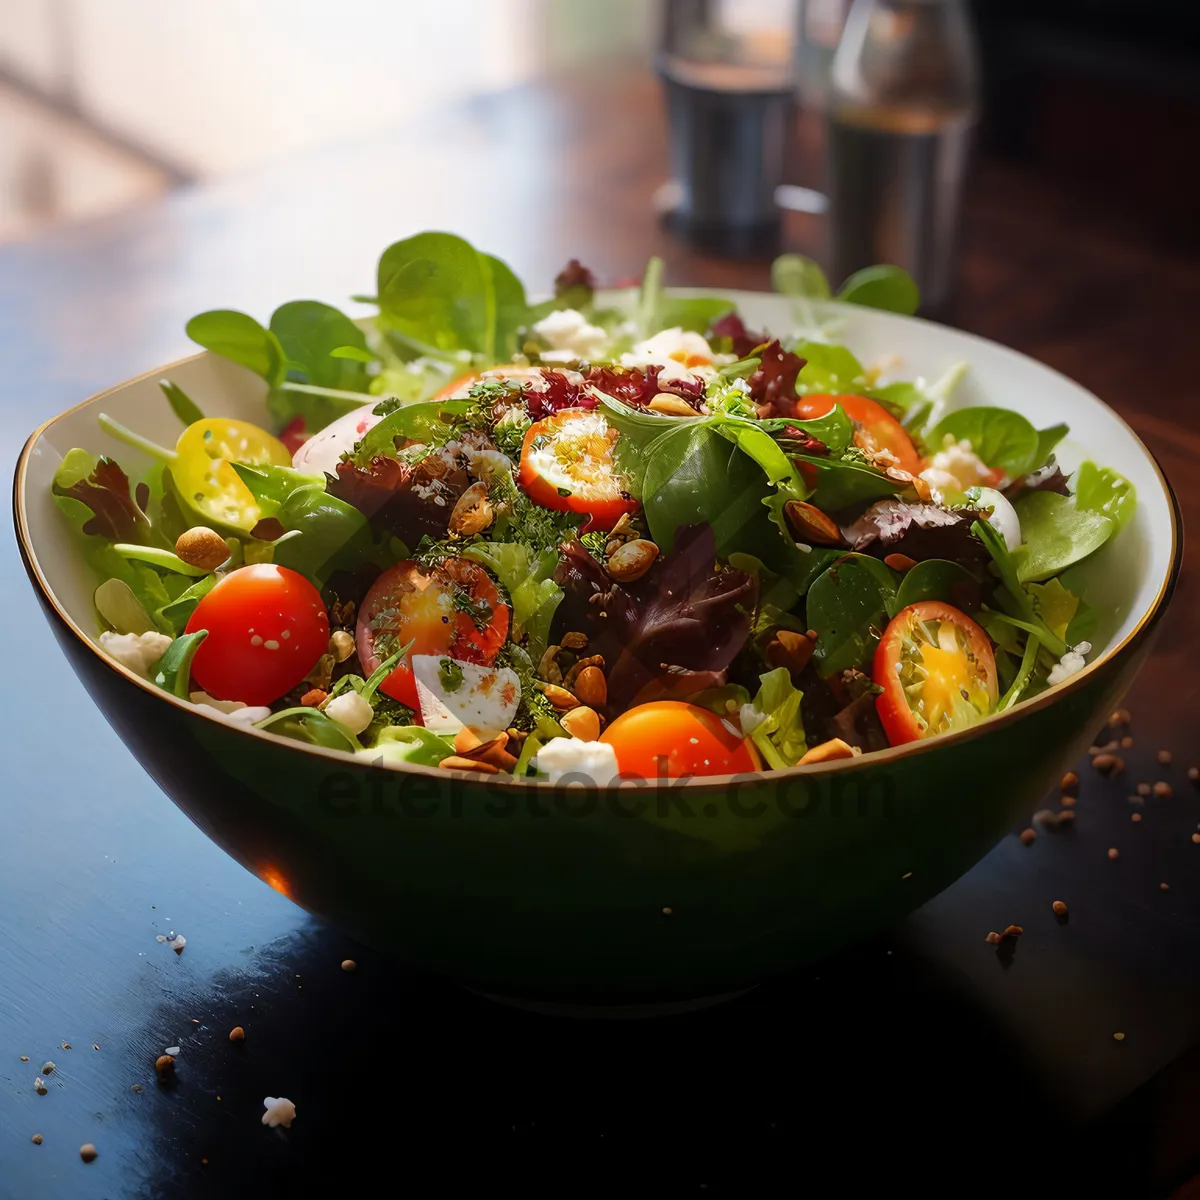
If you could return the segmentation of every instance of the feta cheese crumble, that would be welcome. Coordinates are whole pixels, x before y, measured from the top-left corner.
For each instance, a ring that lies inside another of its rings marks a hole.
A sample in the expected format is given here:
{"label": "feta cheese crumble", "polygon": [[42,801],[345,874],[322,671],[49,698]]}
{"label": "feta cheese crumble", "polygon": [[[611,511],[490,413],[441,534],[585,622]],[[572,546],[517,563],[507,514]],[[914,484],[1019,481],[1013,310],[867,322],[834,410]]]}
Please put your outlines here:
{"label": "feta cheese crumble", "polygon": [[266,1111],[262,1116],[262,1124],[273,1128],[279,1126],[290,1128],[296,1116],[296,1105],[288,1099],[283,1097],[276,1098],[267,1096],[263,1102]]}
{"label": "feta cheese crumble", "polygon": [[329,700],[323,707],[324,714],[355,736],[365,731],[373,721],[374,711],[371,703],[353,690],[349,690]]}
{"label": "feta cheese crumble", "polygon": [[548,341],[552,349],[541,354],[543,360],[568,362],[577,359],[598,359],[605,353],[609,342],[608,335],[604,329],[591,324],[584,315],[573,309],[554,310],[533,326],[533,332]]}
{"label": "feta cheese crumble", "polygon": [[213,710],[216,714],[235,724],[255,724],[271,715],[270,707],[263,706],[249,706],[242,702],[218,700],[202,690],[189,693],[189,698],[193,704]]}
{"label": "feta cheese crumble", "polygon": [[[430,731],[441,734],[454,734],[468,725],[481,736],[493,736],[508,728],[516,714],[521,694],[519,677],[511,668],[480,665],[436,655],[413,655],[411,661],[423,723]],[[456,685],[448,687],[441,666],[444,661],[454,663],[460,676]]]}
{"label": "feta cheese crumble", "polygon": [[948,435],[943,448],[933,455],[927,468],[919,476],[929,484],[935,500],[940,503],[946,493],[964,492],[972,487],[985,485],[993,480],[993,472],[973,450],[968,440],[956,441]]}
{"label": "feta cheese crumble", "polygon": [[99,644],[103,650],[119,663],[144,678],[149,678],[150,667],[156,664],[170,646],[173,639],[164,634],[154,631],[137,634],[121,634],[105,631],[99,635]]}
{"label": "feta cheese crumble", "polygon": [[578,739],[555,737],[538,749],[533,762],[539,770],[547,774],[551,783],[557,783],[567,777],[569,783],[596,786],[608,786],[618,782],[619,770],[615,751],[611,745],[601,742],[586,742]]}
{"label": "feta cheese crumble", "polygon": [[1092,651],[1091,643],[1084,641],[1069,649],[1050,671],[1047,677],[1047,685],[1053,686],[1068,679],[1082,670],[1086,663],[1086,655]]}
{"label": "feta cheese crumble", "polygon": [[621,365],[628,367],[659,366],[659,380],[682,379],[713,376],[714,353],[705,338],[697,333],[675,327],[664,330],[635,346],[632,351],[621,355]]}

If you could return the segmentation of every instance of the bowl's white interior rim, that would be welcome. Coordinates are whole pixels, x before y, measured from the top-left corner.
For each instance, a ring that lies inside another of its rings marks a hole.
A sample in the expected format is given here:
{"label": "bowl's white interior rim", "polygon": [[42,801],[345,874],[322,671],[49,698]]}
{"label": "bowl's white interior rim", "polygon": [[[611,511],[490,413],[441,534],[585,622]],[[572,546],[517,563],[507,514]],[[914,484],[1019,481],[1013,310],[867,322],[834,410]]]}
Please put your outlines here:
{"label": "bowl's white interior rim", "polygon": [[[982,338],[916,318],[837,304],[813,306],[842,323],[834,340],[844,340],[865,364],[878,364],[899,357],[891,372],[897,378],[934,377],[960,359],[970,364],[968,374],[953,396],[953,405],[991,403],[1021,411],[1041,428],[1065,420],[1087,445],[1069,439],[1059,450],[1065,469],[1073,469],[1085,456],[1118,469],[1136,484],[1139,500],[1136,516],[1104,555],[1121,549],[1126,569],[1118,573],[1134,585],[1128,606],[1107,645],[1079,674],[1002,714],[996,714],[970,729],[852,759],[789,770],[808,774],[850,770],[911,754],[926,753],[1027,715],[1082,685],[1099,666],[1130,645],[1158,613],[1177,573],[1181,549],[1175,502],[1158,464],[1131,428],[1089,391],[1043,364]],[[18,534],[39,585],[64,623],[110,668],[143,689],[205,721],[222,719],[168,694],[103,654],[84,625],[91,617],[91,581],[50,495],[50,481],[64,453],[74,445],[113,456],[139,470],[138,454],[99,431],[95,417],[104,410],[153,439],[171,444],[181,428],[159,393],[157,381],[169,375],[212,414],[219,396],[223,415],[261,421],[265,385],[248,372],[206,352],[161,367],[99,393],[41,426],[30,438],[18,463],[13,497]],[[718,293],[734,301],[747,325],[786,334],[793,326],[791,302],[777,295],[725,290]],[[346,762],[352,755],[221,722],[244,737],[266,738],[299,751]],[[745,775],[692,780],[685,786],[720,788]],[[544,788],[546,783],[486,777],[505,786]],[[391,769],[445,777],[438,768],[403,765]],[[629,303],[631,293],[606,293],[600,302]],[[681,295],[715,294],[704,289],[671,289]]]}

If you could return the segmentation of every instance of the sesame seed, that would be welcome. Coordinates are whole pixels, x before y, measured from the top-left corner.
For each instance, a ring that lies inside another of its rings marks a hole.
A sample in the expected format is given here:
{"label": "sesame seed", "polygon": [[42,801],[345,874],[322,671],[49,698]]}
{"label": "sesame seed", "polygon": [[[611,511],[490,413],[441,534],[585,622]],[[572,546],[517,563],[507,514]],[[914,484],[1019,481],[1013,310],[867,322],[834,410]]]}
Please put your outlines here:
{"label": "sesame seed", "polygon": [[251,637],[250,642],[252,646],[257,647],[263,645],[264,639],[259,635],[256,634]]}
{"label": "sesame seed", "polygon": [[288,640],[291,636],[291,629],[286,629],[282,631],[281,636],[283,640]]}
{"label": "sesame seed", "polygon": [[277,651],[280,647],[279,641],[275,639],[267,639],[264,643],[264,647],[269,651]]}

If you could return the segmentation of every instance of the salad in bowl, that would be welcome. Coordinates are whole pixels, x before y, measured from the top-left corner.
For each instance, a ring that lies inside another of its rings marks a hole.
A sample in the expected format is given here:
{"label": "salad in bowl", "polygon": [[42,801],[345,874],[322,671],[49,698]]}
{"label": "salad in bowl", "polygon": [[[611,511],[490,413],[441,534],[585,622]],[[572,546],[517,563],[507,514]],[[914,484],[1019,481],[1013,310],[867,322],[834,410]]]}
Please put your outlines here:
{"label": "salad in bowl", "polygon": [[[567,264],[550,299],[534,303],[506,265],[451,234],[423,233],[390,246],[379,263],[374,317],[360,321],[314,300],[283,304],[266,325],[233,310],[202,313],[187,325],[193,340],[265,380],[267,419],[252,423],[164,378],[161,398],[179,420],[173,445],[101,412],[98,426],[130,455],[69,451],[55,471],[51,491],[94,573],[97,645],[128,670],[215,718],[383,764],[568,784],[727,776],[833,763],[967,730],[1071,678],[1101,644],[1094,564],[1136,513],[1135,485],[1101,460],[1058,461],[1066,423],[1037,424],[1001,403],[957,403],[968,360],[931,379],[906,377],[903,346],[861,358],[839,339],[844,318],[816,264],[792,255],[777,261],[773,278],[789,302],[787,327],[759,327],[730,298],[665,291],[654,259],[639,290],[602,294],[583,265]],[[881,266],[849,279],[836,300],[908,313],[916,309],[916,290],[903,272]]]}

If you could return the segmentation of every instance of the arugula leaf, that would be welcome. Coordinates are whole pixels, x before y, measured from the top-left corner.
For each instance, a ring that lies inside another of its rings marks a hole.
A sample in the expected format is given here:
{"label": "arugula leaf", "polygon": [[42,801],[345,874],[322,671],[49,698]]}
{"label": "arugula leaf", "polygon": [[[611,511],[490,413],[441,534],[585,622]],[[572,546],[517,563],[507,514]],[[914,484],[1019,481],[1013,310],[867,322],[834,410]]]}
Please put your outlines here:
{"label": "arugula leaf", "polygon": [[156,622],[159,627],[165,627],[172,635],[177,637],[182,634],[189,619],[203,597],[215,586],[217,579],[215,575],[210,574],[196,581],[177,597],[159,608],[155,614]]}
{"label": "arugula leaf", "polygon": [[372,555],[373,550],[367,518],[353,506],[327,493],[322,485],[307,485],[292,491],[280,505],[274,516],[287,531],[297,530],[301,536],[275,541],[274,562],[297,571],[320,585],[339,567],[352,570]]}
{"label": "arugula leaf", "polygon": [[836,404],[827,413],[820,417],[808,419],[790,419],[759,423],[765,427],[781,431],[789,425],[801,430],[824,444],[833,458],[840,456],[852,443],[854,431],[854,424],[840,405]]}
{"label": "arugula leaf", "polygon": [[276,335],[264,327],[251,316],[234,310],[212,310],[193,317],[185,326],[187,335],[201,346],[249,369],[267,381],[273,389],[285,379],[287,368],[287,356]]}
{"label": "arugula leaf", "polygon": [[1021,498],[1015,505],[1021,525],[1023,543],[1011,556],[1021,583],[1047,579],[1086,557],[1102,546],[1114,532],[1115,522],[1098,510],[1078,507],[1076,497],[1045,491],[1035,491]]}
{"label": "arugula leaf", "polygon": [[232,463],[233,469],[249,489],[259,506],[262,518],[272,517],[291,493],[302,487],[311,486],[324,487],[324,477],[310,475],[292,468],[270,464],[259,466]]}
{"label": "arugula leaf", "polygon": [[838,459],[799,455],[796,460],[812,465],[816,473],[816,485],[810,502],[825,512],[837,512],[843,509],[896,495],[906,486],[902,481],[894,480],[866,463],[849,458]]}
{"label": "arugula leaf", "polygon": [[929,559],[919,562],[903,575],[898,591],[895,604],[898,611],[912,604],[928,600],[937,600],[955,604],[956,590],[974,585],[977,581],[961,564],[947,559]]}
{"label": "arugula leaf", "polygon": [[808,341],[799,343],[792,347],[792,351],[807,361],[797,377],[796,390],[798,394],[817,393],[839,394],[860,392],[867,385],[866,372],[858,360],[846,347]]}
{"label": "arugula leaf", "polygon": [[1067,637],[1067,631],[1079,608],[1080,599],[1065,587],[1058,578],[1052,578],[1043,584],[1030,584],[1028,588],[1034,610],[1038,616],[1057,637],[1065,641]]}
{"label": "arugula leaf", "polygon": [[806,606],[807,623],[818,635],[814,657],[821,677],[828,678],[841,671],[869,664],[886,620],[895,610],[897,595],[895,576],[881,561],[862,554],[850,554],[842,557],[817,578],[808,591]]}
{"label": "arugula leaf", "polygon": [[908,272],[899,267],[890,265],[877,265],[858,270],[844,282],[836,297],[839,301],[909,315],[915,314],[919,306],[920,294],[917,285]]}
{"label": "arugula leaf", "polygon": [[357,750],[357,756],[374,761],[382,759],[384,763],[405,763],[435,767],[443,760],[454,755],[453,743],[421,726],[410,725],[406,726],[390,726],[381,730],[371,748]]}
{"label": "arugula leaf", "polygon": [[257,723],[254,727],[309,744],[354,753],[362,749],[358,739],[342,726],[318,710],[310,707],[293,707],[277,712]]}
{"label": "arugula leaf", "polygon": [[768,482],[775,490],[775,495],[763,498],[771,512],[771,517],[786,537],[791,538],[792,534],[783,514],[783,506],[789,500],[804,501],[810,493],[793,461],[785,454],[777,442],[759,424],[732,417],[720,417],[709,422],[717,433],[733,443],[762,469]]}
{"label": "arugula leaf", "polygon": [[1060,424],[1038,431],[1038,443],[1031,470],[1036,470],[1043,466],[1047,463],[1058,444],[1069,431],[1069,425]]}
{"label": "arugula leaf", "polygon": [[184,391],[173,382],[169,380],[160,380],[159,386],[171,407],[173,412],[186,427],[204,419],[203,413]]}
{"label": "arugula leaf", "polygon": [[459,236],[440,232],[425,232],[392,244],[380,258],[377,275],[377,294],[381,324],[427,351],[443,357],[465,351],[493,363],[508,358],[515,347],[517,331],[527,321],[528,309],[522,284],[504,263],[480,252]]}
{"label": "arugula leaf", "polygon": [[460,555],[489,569],[507,590],[512,606],[513,640],[526,636],[528,654],[535,662],[539,661],[549,642],[549,630],[556,610],[563,597],[563,591],[552,577],[559,561],[556,548],[547,548],[538,552],[522,542],[501,543],[484,541],[466,545]]}
{"label": "arugula leaf", "polygon": [[831,297],[831,289],[824,271],[815,261],[800,254],[786,253],[777,257],[772,264],[771,271],[772,286],[776,292],[790,297],[826,300]]}
{"label": "arugula leaf", "polygon": [[941,420],[928,436],[929,445],[936,451],[944,445],[947,435],[957,441],[968,441],[973,451],[989,466],[1002,468],[1013,479],[1025,474],[1037,465],[1040,435],[1026,418],[1010,410],[988,406],[973,406],[953,411]]}
{"label": "arugula leaf", "polygon": [[1074,495],[1076,506],[1081,510],[1098,513],[1113,521],[1113,534],[1120,531],[1132,517],[1136,509],[1136,488],[1127,479],[1111,468],[1101,467],[1089,460],[1082,463],[1074,477]]}
{"label": "arugula leaf", "polygon": [[[268,405],[274,418],[284,424],[298,416],[303,416],[308,433],[316,432],[353,408],[354,401],[336,393],[366,393],[370,381],[362,358],[334,352],[348,350],[371,358],[367,351],[365,334],[350,318],[334,307],[315,301],[300,300],[287,303],[276,309],[270,320],[270,331],[277,337],[290,363],[289,379],[317,389],[328,389],[332,394],[286,386],[269,398]],[[367,396],[362,394],[357,403],[366,403]]]}
{"label": "arugula leaf", "polygon": [[808,750],[801,708],[803,693],[792,685],[788,669],[781,667],[760,675],[760,688],[752,703],[753,708],[764,717],[751,731],[751,738],[768,765],[775,769],[785,769],[795,765]]}
{"label": "arugula leaf", "polygon": [[191,664],[200,645],[208,635],[208,630],[199,630],[176,638],[171,644],[155,666],[151,668],[153,681],[160,687],[182,699],[188,699],[190,691],[190,676]]}

